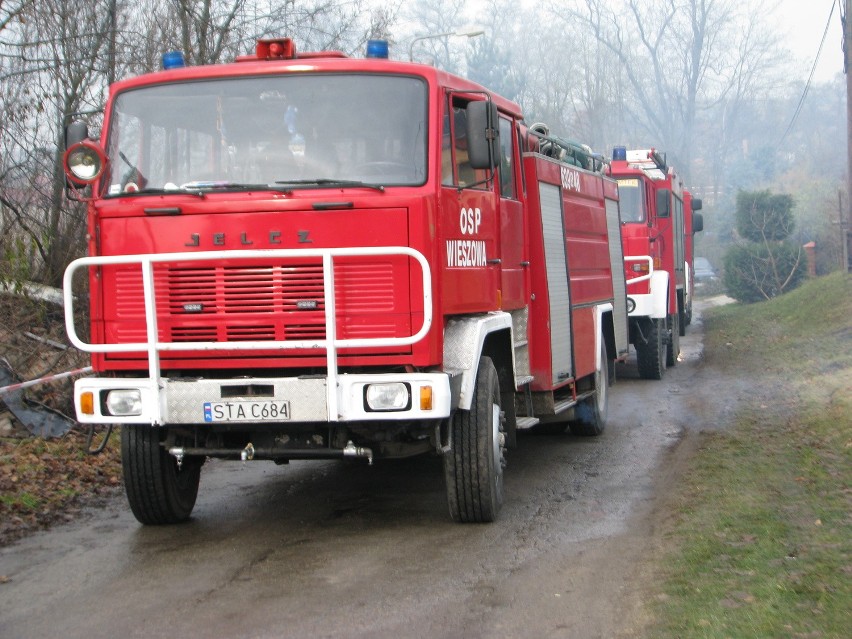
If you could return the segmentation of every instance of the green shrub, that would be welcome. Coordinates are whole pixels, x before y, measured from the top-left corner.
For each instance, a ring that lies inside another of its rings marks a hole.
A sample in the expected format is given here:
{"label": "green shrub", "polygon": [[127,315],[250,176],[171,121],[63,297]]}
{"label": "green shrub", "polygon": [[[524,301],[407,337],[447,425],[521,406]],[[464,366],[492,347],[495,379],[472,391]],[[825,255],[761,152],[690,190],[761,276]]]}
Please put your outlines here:
{"label": "green shrub", "polygon": [[769,190],[754,192],[741,191],[737,194],[736,207],[736,231],[745,240],[757,243],[781,241],[787,239],[792,232],[795,225],[793,213],[794,199],[788,194],[772,194]]}
{"label": "green shrub", "polygon": [[737,196],[736,229],[742,241],[729,249],[725,257],[724,285],[729,295],[739,301],[749,303],[773,298],[798,286],[807,274],[806,258],[801,248],[787,240],[793,231],[795,223],[792,211],[794,202],[792,196],[785,194],[776,195],[768,191],[753,192],[740,191]]}
{"label": "green shrub", "polygon": [[731,247],[725,257],[724,282],[728,295],[741,302],[750,303],[773,298],[798,286],[806,276],[807,271],[805,255],[800,248],[789,242],[780,242],[771,244],[748,243]]}

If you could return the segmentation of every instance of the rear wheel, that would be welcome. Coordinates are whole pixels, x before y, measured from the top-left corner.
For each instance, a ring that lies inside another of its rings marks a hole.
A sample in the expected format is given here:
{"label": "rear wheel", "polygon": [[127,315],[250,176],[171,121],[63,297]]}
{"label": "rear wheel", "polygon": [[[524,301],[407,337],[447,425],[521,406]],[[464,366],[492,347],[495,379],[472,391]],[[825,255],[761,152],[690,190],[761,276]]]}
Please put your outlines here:
{"label": "rear wheel", "polygon": [[449,509],[452,520],[460,522],[490,522],[495,520],[503,501],[503,477],[505,436],[501,411],[499,383],[496,370],[490,357],[481,357],[470,411],[458,410],[452,418],[451,429],[451,450],[444,455],[444,469]]}
{"label": "rear wheel", "polygon": [[606,347],[602,341],[599,367],[594,376],[595,391],[594,395],[582,401],[575,409],[575,420],[570,423],[570,429],[572,434],[584,436],[596,436],[602,434],[605,428],[608,408],[609,364],[607,357]]}
{"label": "rear wheel", "polygon": [[156,525],[179,523],[188,519],[194,507],[198,491],[201,467],[205,459],[196,457],[186,457],[179,468],[176,460],[161,444],[165,435],[165,429],[144,425],[124,425],[121,429],[121,449],[125,489],[130,506],[137,520],[143,524]]}
{"label": "rear wheel", "polygon": [[640,377],[645,379],[661,380],[666,367],[666,343],[665,336],[666,328],[665,324],[666,320],[662,319],[652,319],[646,324],[647,330],[647,343],[640,343],[636,344],[637,361]]}

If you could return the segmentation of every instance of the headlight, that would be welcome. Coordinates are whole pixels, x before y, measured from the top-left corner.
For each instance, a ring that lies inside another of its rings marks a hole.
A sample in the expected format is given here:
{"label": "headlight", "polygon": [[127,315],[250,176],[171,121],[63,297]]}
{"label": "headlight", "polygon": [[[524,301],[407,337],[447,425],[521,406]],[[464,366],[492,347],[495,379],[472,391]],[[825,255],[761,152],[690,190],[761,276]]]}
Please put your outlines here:
{"label": "headlight", "polygon": [[370,384],[365,387],[364,396],[365,410],[370,411],[396,411],[409,410],[411,407],[411,398],[410,387],[407,383],[399,382],[389,383]]}
{"label": "headlight", "polygon": [[72,145],[66,152],[64,160],[66,173],[71,180],[79,184],[88,184],[99,178],[105,166],[105,157],[99,147],[91,141],[85,141]]}
{"label": "headlight", "polygon": [[628,313],[632,313],[635,309],[636,307],[636,303],[634,299],[628,297],[627,300],[627,311]]}
{"label": "headlight", "polygon": [[142,398],[140,389],[129,389],[125,390],[112,390],[107,393],[105,405],[109,413],[114,416],[133,416],[142,414]]}

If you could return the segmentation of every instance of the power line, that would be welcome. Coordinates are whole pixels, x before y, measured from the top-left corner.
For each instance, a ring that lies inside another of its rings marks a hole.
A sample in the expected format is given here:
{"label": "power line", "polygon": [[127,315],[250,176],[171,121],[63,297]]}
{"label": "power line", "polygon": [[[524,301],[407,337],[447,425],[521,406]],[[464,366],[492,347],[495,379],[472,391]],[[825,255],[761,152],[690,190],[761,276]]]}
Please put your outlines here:
{"label": "power line", "polygon": [[788,126],[779,142],[779,146],[782,144],[792,129],[800,113],[808,93],[827,35],[836,4],[841,0],[837,0],[832,3],[830,12],[818,50],[800,100]]}

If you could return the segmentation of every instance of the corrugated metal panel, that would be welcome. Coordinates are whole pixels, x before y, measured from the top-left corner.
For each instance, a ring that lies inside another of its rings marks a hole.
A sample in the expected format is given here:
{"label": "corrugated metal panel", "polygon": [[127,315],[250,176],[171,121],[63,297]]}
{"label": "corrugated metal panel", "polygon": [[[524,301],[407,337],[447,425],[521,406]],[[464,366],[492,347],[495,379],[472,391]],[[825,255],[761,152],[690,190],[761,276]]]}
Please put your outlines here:
{"label": "corrugated metal panel", "polygon": [[613,317],[615,328],[615,337],[616,347],[619,355],[626,353],[629,347],[627,321],[626,296],[625,278],[618,204],[615,200],[605,199],[608,234],[609,238],[609,250],[613,279],[614,306]]}
{"label": "corrugated metal panel", "polygon": [[539,188],[549,298],[552,382],[555,384],[573,375],[571,343],[571,328],[570,299],[561,198],[559,187],[541,182]]}
{"label": "corrugated metal panel", "polygon": [[524,377],[529,376],[531,371],[529,358],[528,335],[528,306],[521,309],[514,310],[510,312],[512,317],[514,340],[514,345],[515,369],[516,377]]}

